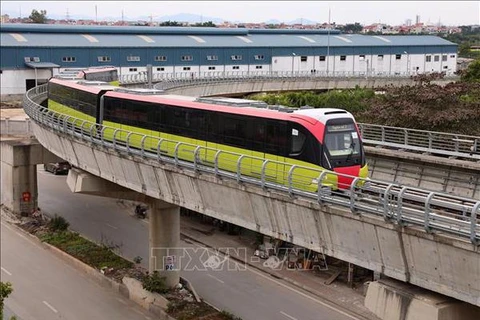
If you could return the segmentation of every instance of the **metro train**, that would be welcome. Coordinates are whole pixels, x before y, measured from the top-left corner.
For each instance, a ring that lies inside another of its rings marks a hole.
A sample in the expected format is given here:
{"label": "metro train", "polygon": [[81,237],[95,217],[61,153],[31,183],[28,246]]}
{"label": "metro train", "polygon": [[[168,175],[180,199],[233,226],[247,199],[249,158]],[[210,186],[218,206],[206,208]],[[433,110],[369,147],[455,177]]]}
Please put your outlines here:
{"label": "metro train", "polygon": [[[245,155],[241,168],[243,174],[286,185],[289,171],[294,165],[304,167],[304,170],[296,168],[295,172],[299,177],[293,183],[295,187],[312,192],[317,191],[319,171],[310,169],[327,170],[326,177],[321,184],[335,190],[349,188],[353,178],[333,174],[333,172],[365,178],[369,174],[359,130],[353,116],[345,110],[329,108],[321,109],[282,109],[272,110],[263,106],[249,107],[242,107],[195,101],[195,98],[182,98],[161,94],[147,95],[105,84],[88,85],[80,82],[52,78],[48,84],[48,108],[54,111],[104,126],[103,135],[104,140],[126,140],[128,134],[117,129],[138,133],[137,138],[130,137],[129,146],[141,148],[141,134],[153,137],[143,141],[143,147],[167,156],[173,156],[176,144],[165,141],[173,141],[186,143],[177,151],[179,159],[193,161],[195,146],[225,151],[223,162],[218,164],[220,169],[237,172],[237,158],[230,153]],[[213,166],[216,152],[200,149],[199,160],[204,164]],[[270,160],[271,164],[266,171],[262,172],[263,160]],[[159,138],[166,140],[158,147]]]}

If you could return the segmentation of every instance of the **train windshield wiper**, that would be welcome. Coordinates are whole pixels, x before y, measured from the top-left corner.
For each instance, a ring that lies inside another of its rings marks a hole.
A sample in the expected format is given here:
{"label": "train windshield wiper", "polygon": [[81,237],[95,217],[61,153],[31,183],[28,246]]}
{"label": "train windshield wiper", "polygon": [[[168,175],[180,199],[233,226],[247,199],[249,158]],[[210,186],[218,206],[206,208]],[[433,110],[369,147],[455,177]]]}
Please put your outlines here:
{"label": "train windshield wiper", "polygon": [[348,162],[353,154],[355,150],[356,143],[355,145],[355,143],[352,139],[352,141],[349,148],[350,149],[350,153],[348,154],[346,160],[344,161]]}

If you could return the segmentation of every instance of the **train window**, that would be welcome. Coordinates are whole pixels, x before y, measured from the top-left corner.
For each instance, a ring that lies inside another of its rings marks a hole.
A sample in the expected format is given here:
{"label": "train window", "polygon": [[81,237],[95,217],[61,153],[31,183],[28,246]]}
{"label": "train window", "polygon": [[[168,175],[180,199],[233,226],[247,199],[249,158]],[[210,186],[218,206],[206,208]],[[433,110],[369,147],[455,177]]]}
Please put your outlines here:
{"label": "train window", "polygon": [[243,148],[247,146],[247,136],[246,138],[247,131],[246,124],[247,126],[246,120],[238,118],[231,117],[226,115],[224,118],[223,128],[224,142],[228,144],[237,146]]}
{"label": "train window", "polygon": [[306,137],[306,135],[298,129],[296,128],[292,128],[291,131],[291,142],[289,155],[295,155],[300,154],[302,150],[305,143]]}
{"label": "train window", "polygon": [[279,121],[268,121],[266,125],[265,152],[277,155],[284,156],[286,155],[286,144],[287,140],[286,133],[286,125]]}

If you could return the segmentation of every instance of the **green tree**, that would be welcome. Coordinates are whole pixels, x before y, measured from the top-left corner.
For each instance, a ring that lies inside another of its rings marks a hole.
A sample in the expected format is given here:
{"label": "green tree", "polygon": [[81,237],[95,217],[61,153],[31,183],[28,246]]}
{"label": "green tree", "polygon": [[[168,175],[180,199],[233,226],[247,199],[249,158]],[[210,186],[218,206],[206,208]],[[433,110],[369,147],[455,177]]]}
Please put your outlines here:
{"label": "green tree", "polygon": [[161,26],[182,26],[182,24],[176,21],[171,21],[170,20],[162,22],[158,25]]}
{"label": "green tree", "polygon": [[35,9],[33,9],[29,18],[33,23],[44,24],[45,24],[47,20],[46,13],[47,15],[47,11],[45,10],[41,10],[40,12]]}
{"label": "green tree", "polygon": [[471,82],[480,82],[480,59],[478,59],[470,63],[470,64],[465,72],[461,77],[462,81]]}
{"label": "green tree", "polygon": [[2,282],[0,282],[0,319],[3,319],[3,313],[4,303],[4,299],[5,299],[12,293],[13,289],[11,283],[7,282],[6,283]]}
{"label": "green tree", "polygon": [[207,21],[209,22],[198,23],[196,23],[192,26],[195,27],[216,27],[216,26],[212,21]]}

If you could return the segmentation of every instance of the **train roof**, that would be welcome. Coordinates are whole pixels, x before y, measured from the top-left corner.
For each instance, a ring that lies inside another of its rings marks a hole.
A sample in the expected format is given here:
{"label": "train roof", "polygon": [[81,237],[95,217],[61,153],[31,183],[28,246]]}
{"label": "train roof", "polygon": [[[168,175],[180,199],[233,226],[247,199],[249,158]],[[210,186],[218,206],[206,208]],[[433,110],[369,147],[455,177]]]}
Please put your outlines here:
{"label": "train roof", "polygon": [[98,81],[87,81],[82,79],[78,80],[79,79],[73,79],[51,78],[48,83],[52,83],[70,87],[79,90],[92,93],[97,94],[103,91],[108,91],[113,90],[118,87],[110,85],[106,82]]}

